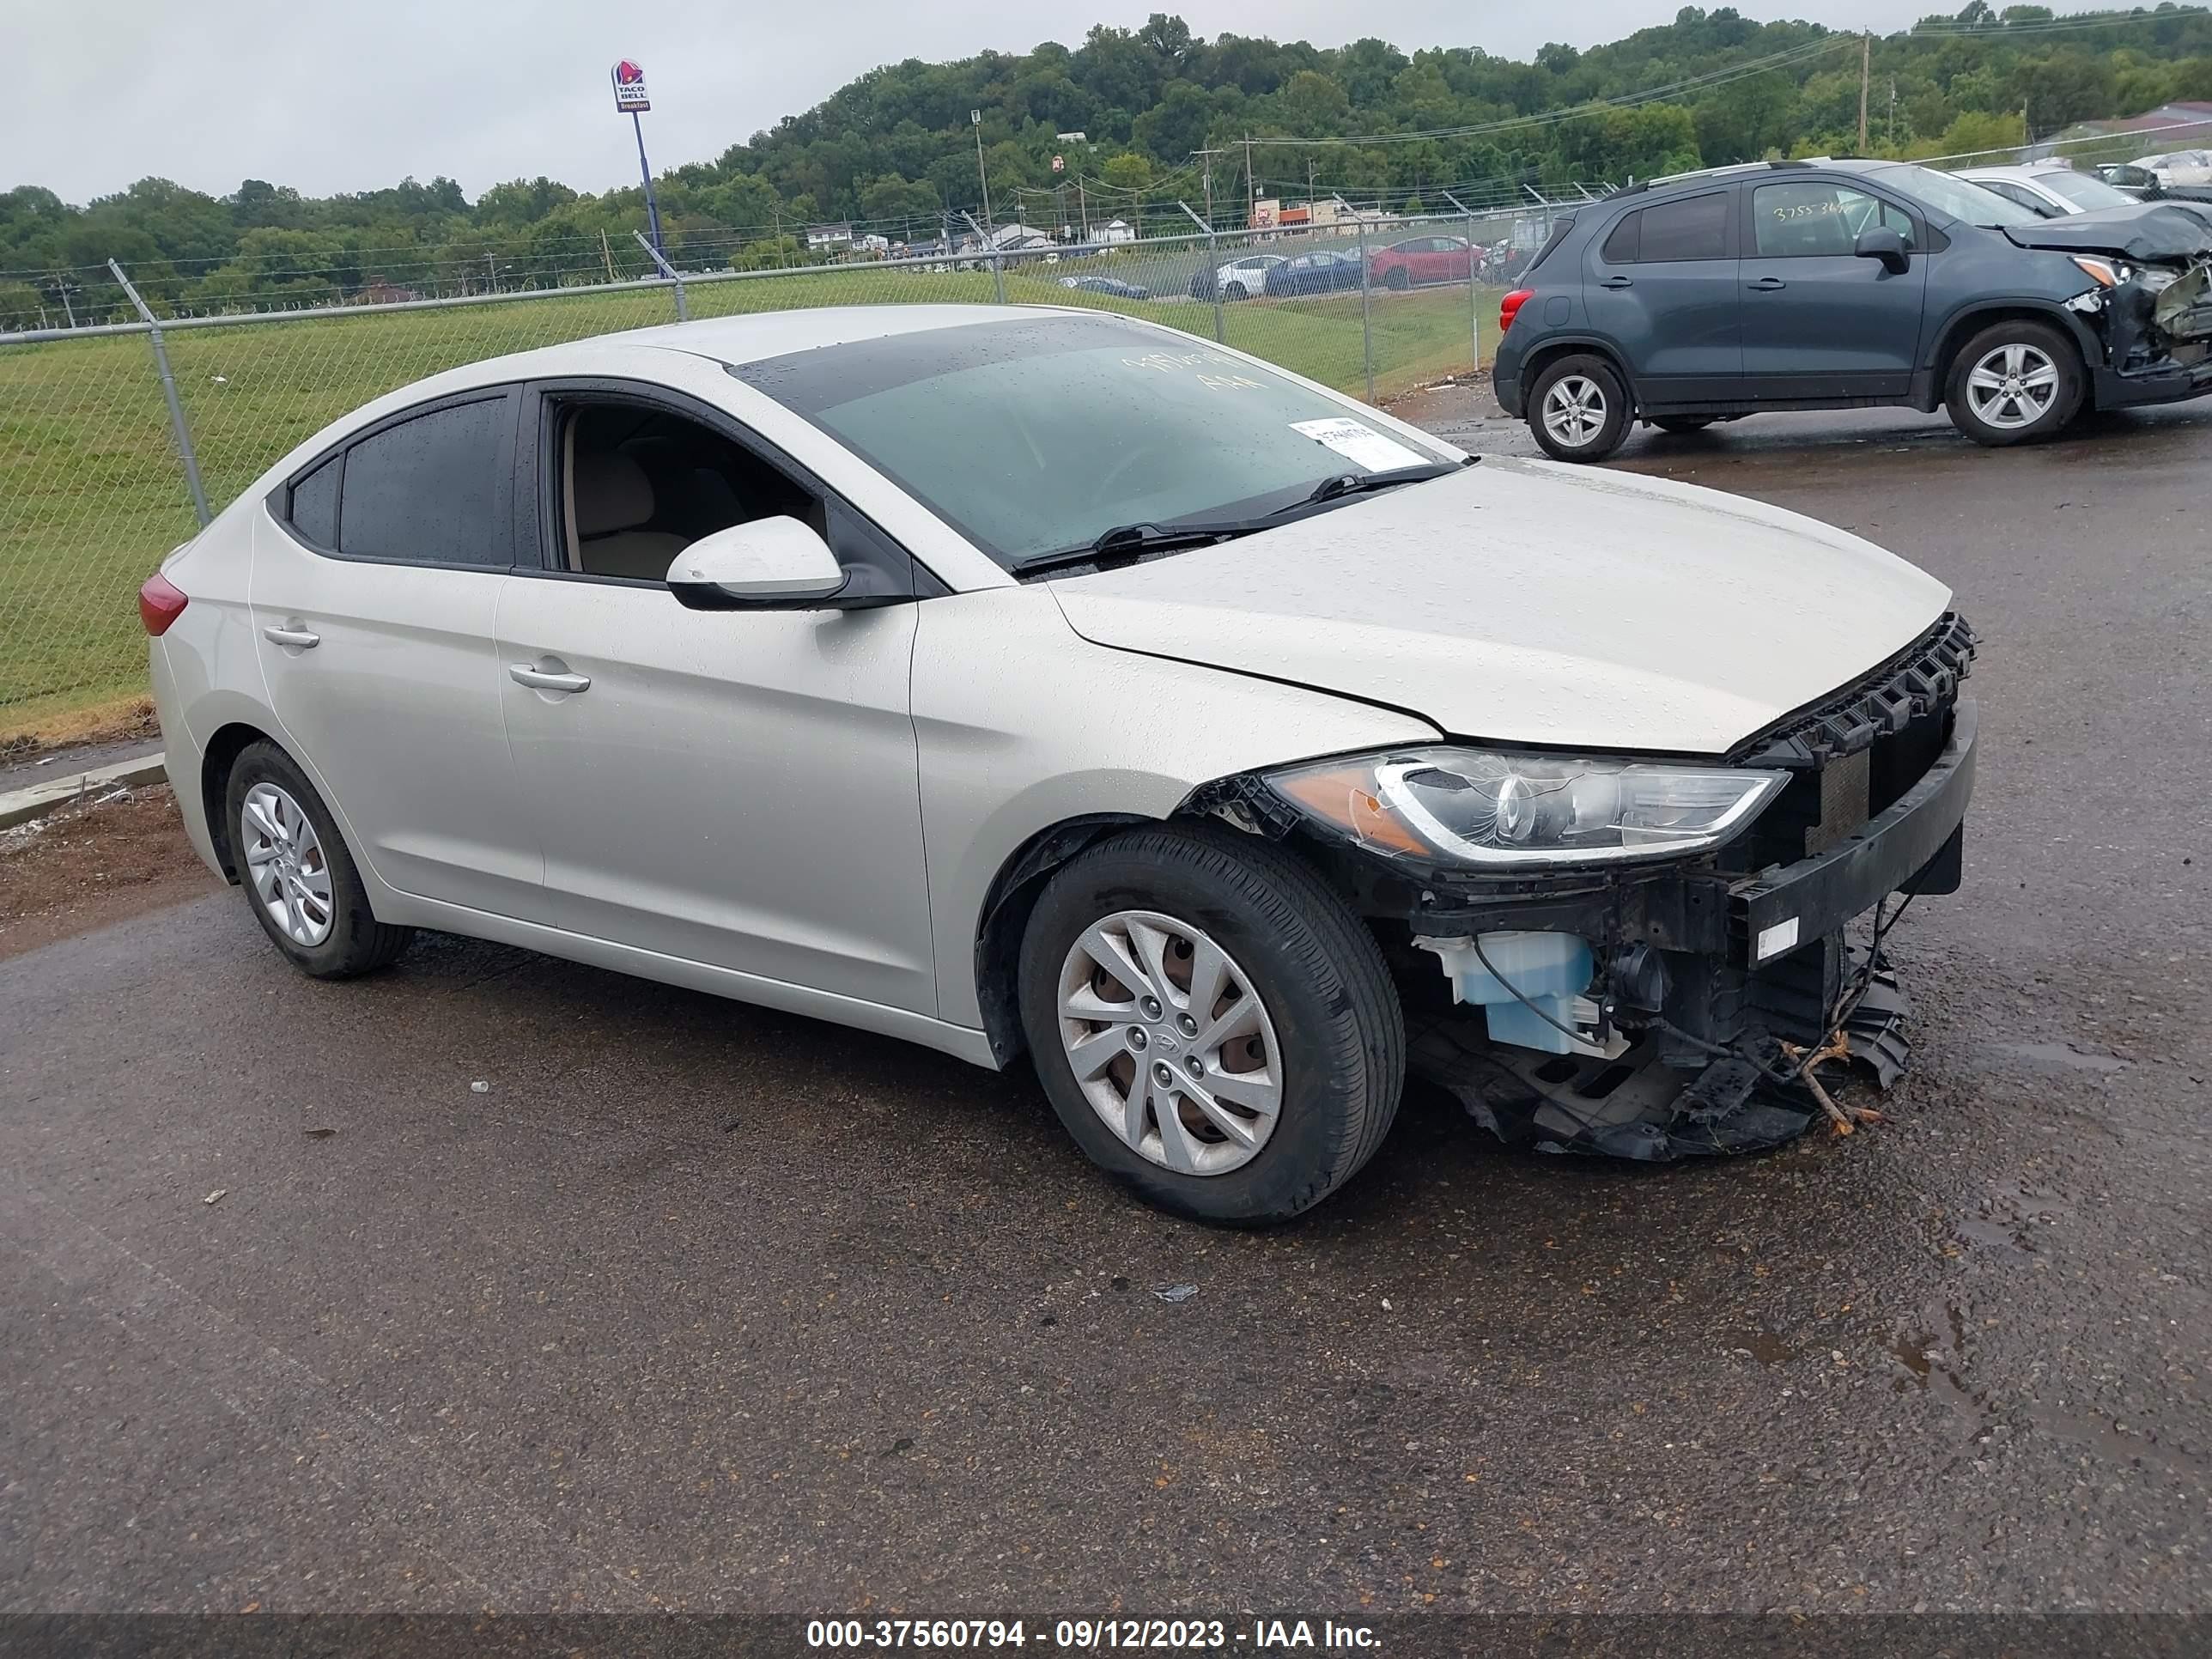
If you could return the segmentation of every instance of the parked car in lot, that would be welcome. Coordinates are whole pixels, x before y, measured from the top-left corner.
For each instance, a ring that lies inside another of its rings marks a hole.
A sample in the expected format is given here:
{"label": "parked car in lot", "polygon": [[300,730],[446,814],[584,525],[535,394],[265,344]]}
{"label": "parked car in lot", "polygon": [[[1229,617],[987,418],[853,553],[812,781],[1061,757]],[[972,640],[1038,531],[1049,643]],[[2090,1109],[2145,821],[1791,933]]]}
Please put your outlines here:
{"label": "parked car in lot", "polygon": [[1150,297],[1150,291],[1145,287],[1113,277],[1096,275],[1060,277],[1060,285],[1066,289],[1129,300],[1143,300]]}
{"label": "parked car in lot", "polygon": [[1433,283],[1468,282],[1473,264],[1470,245],[1464,238],[1450,236],[1422,236],[1407,239],[1373,251],[1369,257],[1369,281],[1376,285],[1399,289]]}
{"label": "parked car in lot", "polygon": [[1192,277],[1188,290],[1193,298],[1211,301],[1218,292],[1224,301],[1240,301],[1264,292],[1267,273],[1285,262],[1285,257],[1279,254],[1249,254],[1211,266],[1201,267]]}
{"label": "parked car in lot", "polygon": [[1948,411],[1962,433],[1989,445],[2044,437],[2084,410],[2172,401],[2212,391],[2212,225],[2189,210],[2154,203],[2051,220],[1951,175],[1907,164],[1826,160],[1723,168],[1632,186],[1563,217],[1523,282],[1502,301],[1493,386],[1504,408],[1527,419],[1546,453],[1563,460],[1597,459],[1617,447],[1635,420],[1679,431],[1758,410],[1893,404]]}
{"label": "parked car in lot", "polygon": [[2157,185],[2166,187],[2212,187],[2212,149],[2190,149],[2138,158],[2130,165],[2137,171],[2149,175]]}
{"label": "parked car in lot", "polygon": [[[824,308],[717,319],[559,345],[444,373],[379,399],[300,444],[164,563],[140,595],[168,769],[193,847],[244,893],[274,949],[309,975],[342,979],[393,961],[417,928],[468,934],[919,1042],[990,1068],[1027,1061],[1081,1148],[1152,1202],[1214,1222],[1270,1222],[1314,1205],[1370,1158],[1391,1124],[1410,1052],[1500,1126],[1642,1158],[1770,1143],[1805,1117],[1753,1098],[1794,1077],[1783,1052],[1894,1007],[1842,930],[1892,892],[1955,888],[1977,724],[1958,687],[1973,644],[1943,585],[1859,538],[1781,510],[1677,484],[1468,457],[1398,421],[1243,354],[1108,312],[954,306]],[[1668,1085],[1632,1112],[1622,1071]],[[856,1128],[824,1104],[824,1137]]]}
{"label": "parked car in lot", "polygon": [[1359,288],[1361,274],[1360,262],[1355,251],[1318,249],[1291,258],[1266,270],[1263,292],[1275,297],[1312,295]]}
{"label": "parked car in lot", "polygon": [[2141,196],[2132,196],[2097,175],[2075,170],[2063,164],[2046,162],[2030,166],[1961,168],[1953,174],[2046,218],[2061,218],[2080,214],[2126,210],[2143,200],[2159,200],[2181,206],[2212,222],[2212,191],[2202,192],[2208,199],[2194,201],[2152,184]]}

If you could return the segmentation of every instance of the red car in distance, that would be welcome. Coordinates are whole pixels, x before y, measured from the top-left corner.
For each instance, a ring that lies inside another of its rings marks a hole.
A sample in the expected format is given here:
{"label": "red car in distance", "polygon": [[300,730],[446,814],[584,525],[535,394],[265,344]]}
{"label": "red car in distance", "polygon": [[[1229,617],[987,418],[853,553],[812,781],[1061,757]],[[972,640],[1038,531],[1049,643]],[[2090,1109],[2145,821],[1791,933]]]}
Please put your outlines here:
{"label": "red car in distance", "polygon": [[1464,238],[1453,236],[1424,236],[1407,239],[1374,251],[1370,257],[1370,283],[1399,289],[1431,283],[1463,283],[1468,280],[1473,264],[1469,244]]}

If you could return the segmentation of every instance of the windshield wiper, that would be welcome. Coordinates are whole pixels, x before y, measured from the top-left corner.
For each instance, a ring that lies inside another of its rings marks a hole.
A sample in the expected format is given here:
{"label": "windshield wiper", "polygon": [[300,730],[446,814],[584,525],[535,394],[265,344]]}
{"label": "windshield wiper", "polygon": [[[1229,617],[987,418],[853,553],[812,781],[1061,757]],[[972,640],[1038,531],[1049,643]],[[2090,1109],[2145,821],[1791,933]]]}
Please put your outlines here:
{"label": "windshield wiper", "polygon": [[1453,473],[1479,460],[1479,456],[1469,456],[1465,461],[1425,464],[1362,474],[1340,474],[1322,479],[1304,500],[1277,510],[1278,514],[1293,511],[1304,507],[1397,486],[1424,482]]}
{"label": "windshield wiper", "polygon": [[1017,576],[1048,569],[1136,557],[1152,552],[1213,544],[1271,526],[1266,519],[1206,523],[1167,524],[1140,522],[1113,526],[1084,545],[1034,555],[1017,562],[1009,568]]}

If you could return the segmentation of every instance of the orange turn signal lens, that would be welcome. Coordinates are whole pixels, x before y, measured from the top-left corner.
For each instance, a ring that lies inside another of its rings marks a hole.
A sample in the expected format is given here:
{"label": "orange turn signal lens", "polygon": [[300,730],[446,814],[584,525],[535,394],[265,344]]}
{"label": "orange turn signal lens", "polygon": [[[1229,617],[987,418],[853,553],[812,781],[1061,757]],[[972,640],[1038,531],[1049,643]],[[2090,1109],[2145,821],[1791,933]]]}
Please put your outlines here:
{"label": "orange turn signal lens", "polygon": [[1431,850],[1409,830],[1373,792],[1371,769],[1364,766],[1351,766],[1330,770],[1304,773],[1279,780],[1276,786],[1283,793],[1316,816],[1342,829],[1363,842],[1389,851],[1416,856],[1432,856]]}

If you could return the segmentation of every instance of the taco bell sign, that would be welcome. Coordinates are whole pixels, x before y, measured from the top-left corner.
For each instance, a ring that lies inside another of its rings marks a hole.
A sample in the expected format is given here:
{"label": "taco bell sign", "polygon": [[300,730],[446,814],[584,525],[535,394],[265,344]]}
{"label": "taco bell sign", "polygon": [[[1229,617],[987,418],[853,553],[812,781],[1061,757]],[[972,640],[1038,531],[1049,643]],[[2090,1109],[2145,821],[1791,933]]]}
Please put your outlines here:
{"label": "taco bell sign", "polygon": [[641,66],[633,60],[624,59],[614,64],[611,73],[616,106],[619,112],[634,112],[648,111],[651,107],[644,74]]}

